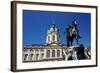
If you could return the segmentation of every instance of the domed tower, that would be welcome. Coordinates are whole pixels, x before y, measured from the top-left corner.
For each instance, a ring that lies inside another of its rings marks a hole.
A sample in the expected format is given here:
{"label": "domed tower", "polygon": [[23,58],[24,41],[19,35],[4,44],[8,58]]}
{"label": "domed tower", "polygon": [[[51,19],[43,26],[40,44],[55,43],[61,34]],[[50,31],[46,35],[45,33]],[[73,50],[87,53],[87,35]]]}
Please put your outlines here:
{"label": "domed tower", "polygon": [[59,30],[56,26],[54,22],[53,22],[51,26],[49,28],[47,32],[46,40],[46,44],[49,45],[59,45],[59,39],[60,37]]}

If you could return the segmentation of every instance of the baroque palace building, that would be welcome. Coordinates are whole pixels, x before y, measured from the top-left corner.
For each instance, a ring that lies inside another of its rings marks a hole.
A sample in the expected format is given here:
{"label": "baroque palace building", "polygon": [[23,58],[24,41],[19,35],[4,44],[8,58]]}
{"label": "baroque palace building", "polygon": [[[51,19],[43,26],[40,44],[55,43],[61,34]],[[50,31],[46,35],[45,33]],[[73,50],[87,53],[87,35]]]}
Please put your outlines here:
{"label": "baroque palace building", "polygon": [[[43,61],[41,62],[46,61],[59,61],[68,60],[68,56],[71,55],[72,55],[72,54],[68,54],[68,52],[73,53],[73,56],[74,59],[77,59],[76,53],[77,52],[73,51],[73,46],[69,47],[65,46],[67,45],[62,45],[60,42],[60,34],[59,30],[56,26],[54,22],[49,28],[47,32],[46,40],[46,44],[42,45],[44,44],[35,44],[27,46],[24,46],[23,52],[23,56],[22,59],[23,57],[23,62],[39,62]],[[75,49],[75,46],[74,47]]]}

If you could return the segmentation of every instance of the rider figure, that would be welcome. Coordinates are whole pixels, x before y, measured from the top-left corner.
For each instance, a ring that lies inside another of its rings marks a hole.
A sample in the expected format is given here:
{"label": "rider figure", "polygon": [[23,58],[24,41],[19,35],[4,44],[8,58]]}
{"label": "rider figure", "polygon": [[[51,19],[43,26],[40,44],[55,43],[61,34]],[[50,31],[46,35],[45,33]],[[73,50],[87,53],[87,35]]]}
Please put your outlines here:
{"label": "rider figure", "polygon": [[67,32],[67,37],[66,35],[67,41],[67,46],[70,46],[70,38],[72,35],[71,31],[72,27],[70,24],[69,24],[65,31],[66,34]]}

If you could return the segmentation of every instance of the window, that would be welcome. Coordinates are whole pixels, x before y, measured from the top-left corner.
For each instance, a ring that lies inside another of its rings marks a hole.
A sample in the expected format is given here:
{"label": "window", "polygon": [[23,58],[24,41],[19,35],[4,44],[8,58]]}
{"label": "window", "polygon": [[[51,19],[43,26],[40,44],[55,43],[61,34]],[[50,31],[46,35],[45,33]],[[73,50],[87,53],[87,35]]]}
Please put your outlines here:
{"label": "window", "polygon": [[55,50],[52,50],[52,57],[55,57]]}
{"label": "window", "polygon": [[61,56],[60,55],[60,50],[57,50],[57,57]]}
{"label": "window", "polygon": [[24,49],[24,52],[27,52],[27,49]]}
{"label": "window", "polygon": [[33,56],[33,54],[30,55],[30,60],[32,60]]}
{"label": "window", "polygon": [[50,50],[47,50],[47,57],[50,57]]}
{"label": "window", "polygon": [[48,36],[48,43],[50,40],[50,36]]}
{"label": "window", "polygon": [[36,60],[40,59],[39,58],[39,54],[36,54]]}
{"label": "window", "polygon": [[30,52],[33,52],[33,49],[30,49]]}
{"label": "window", "polygon": [[27,58],[28,54],[25,54],[24,58],[24,62]]}
{"label": "window", "polygon": [[55,36],[53,34],[53,41],[55,41]]}
{"label": "window", "polygon": [[43,59],[44,55],[45,54],[41,54],[41,59]]}

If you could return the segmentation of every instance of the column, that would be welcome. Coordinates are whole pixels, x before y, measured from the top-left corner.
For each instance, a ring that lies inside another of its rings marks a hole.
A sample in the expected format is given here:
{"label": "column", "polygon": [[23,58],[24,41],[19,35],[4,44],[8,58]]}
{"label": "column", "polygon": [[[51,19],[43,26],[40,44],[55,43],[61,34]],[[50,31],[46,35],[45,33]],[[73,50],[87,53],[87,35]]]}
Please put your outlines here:
{"label": "column", "polygon": [[62,53],[63,51],[64,50],[60,49],[60,57],[62,57]]}
{"label": "column", "polygon": [[52,58],[52,49],[48,49],[50,50],[50,58]]}
{"label": "column", "polygon": [[38,60],[41,60],[41,49],[39,49],[38,55],[39,53]]}
{"label": "column", "polygon": [[46,58],[46,53],[47,55],[46,51],[47,51],[45,47],[44,51],[44,55],[43,58]]}

